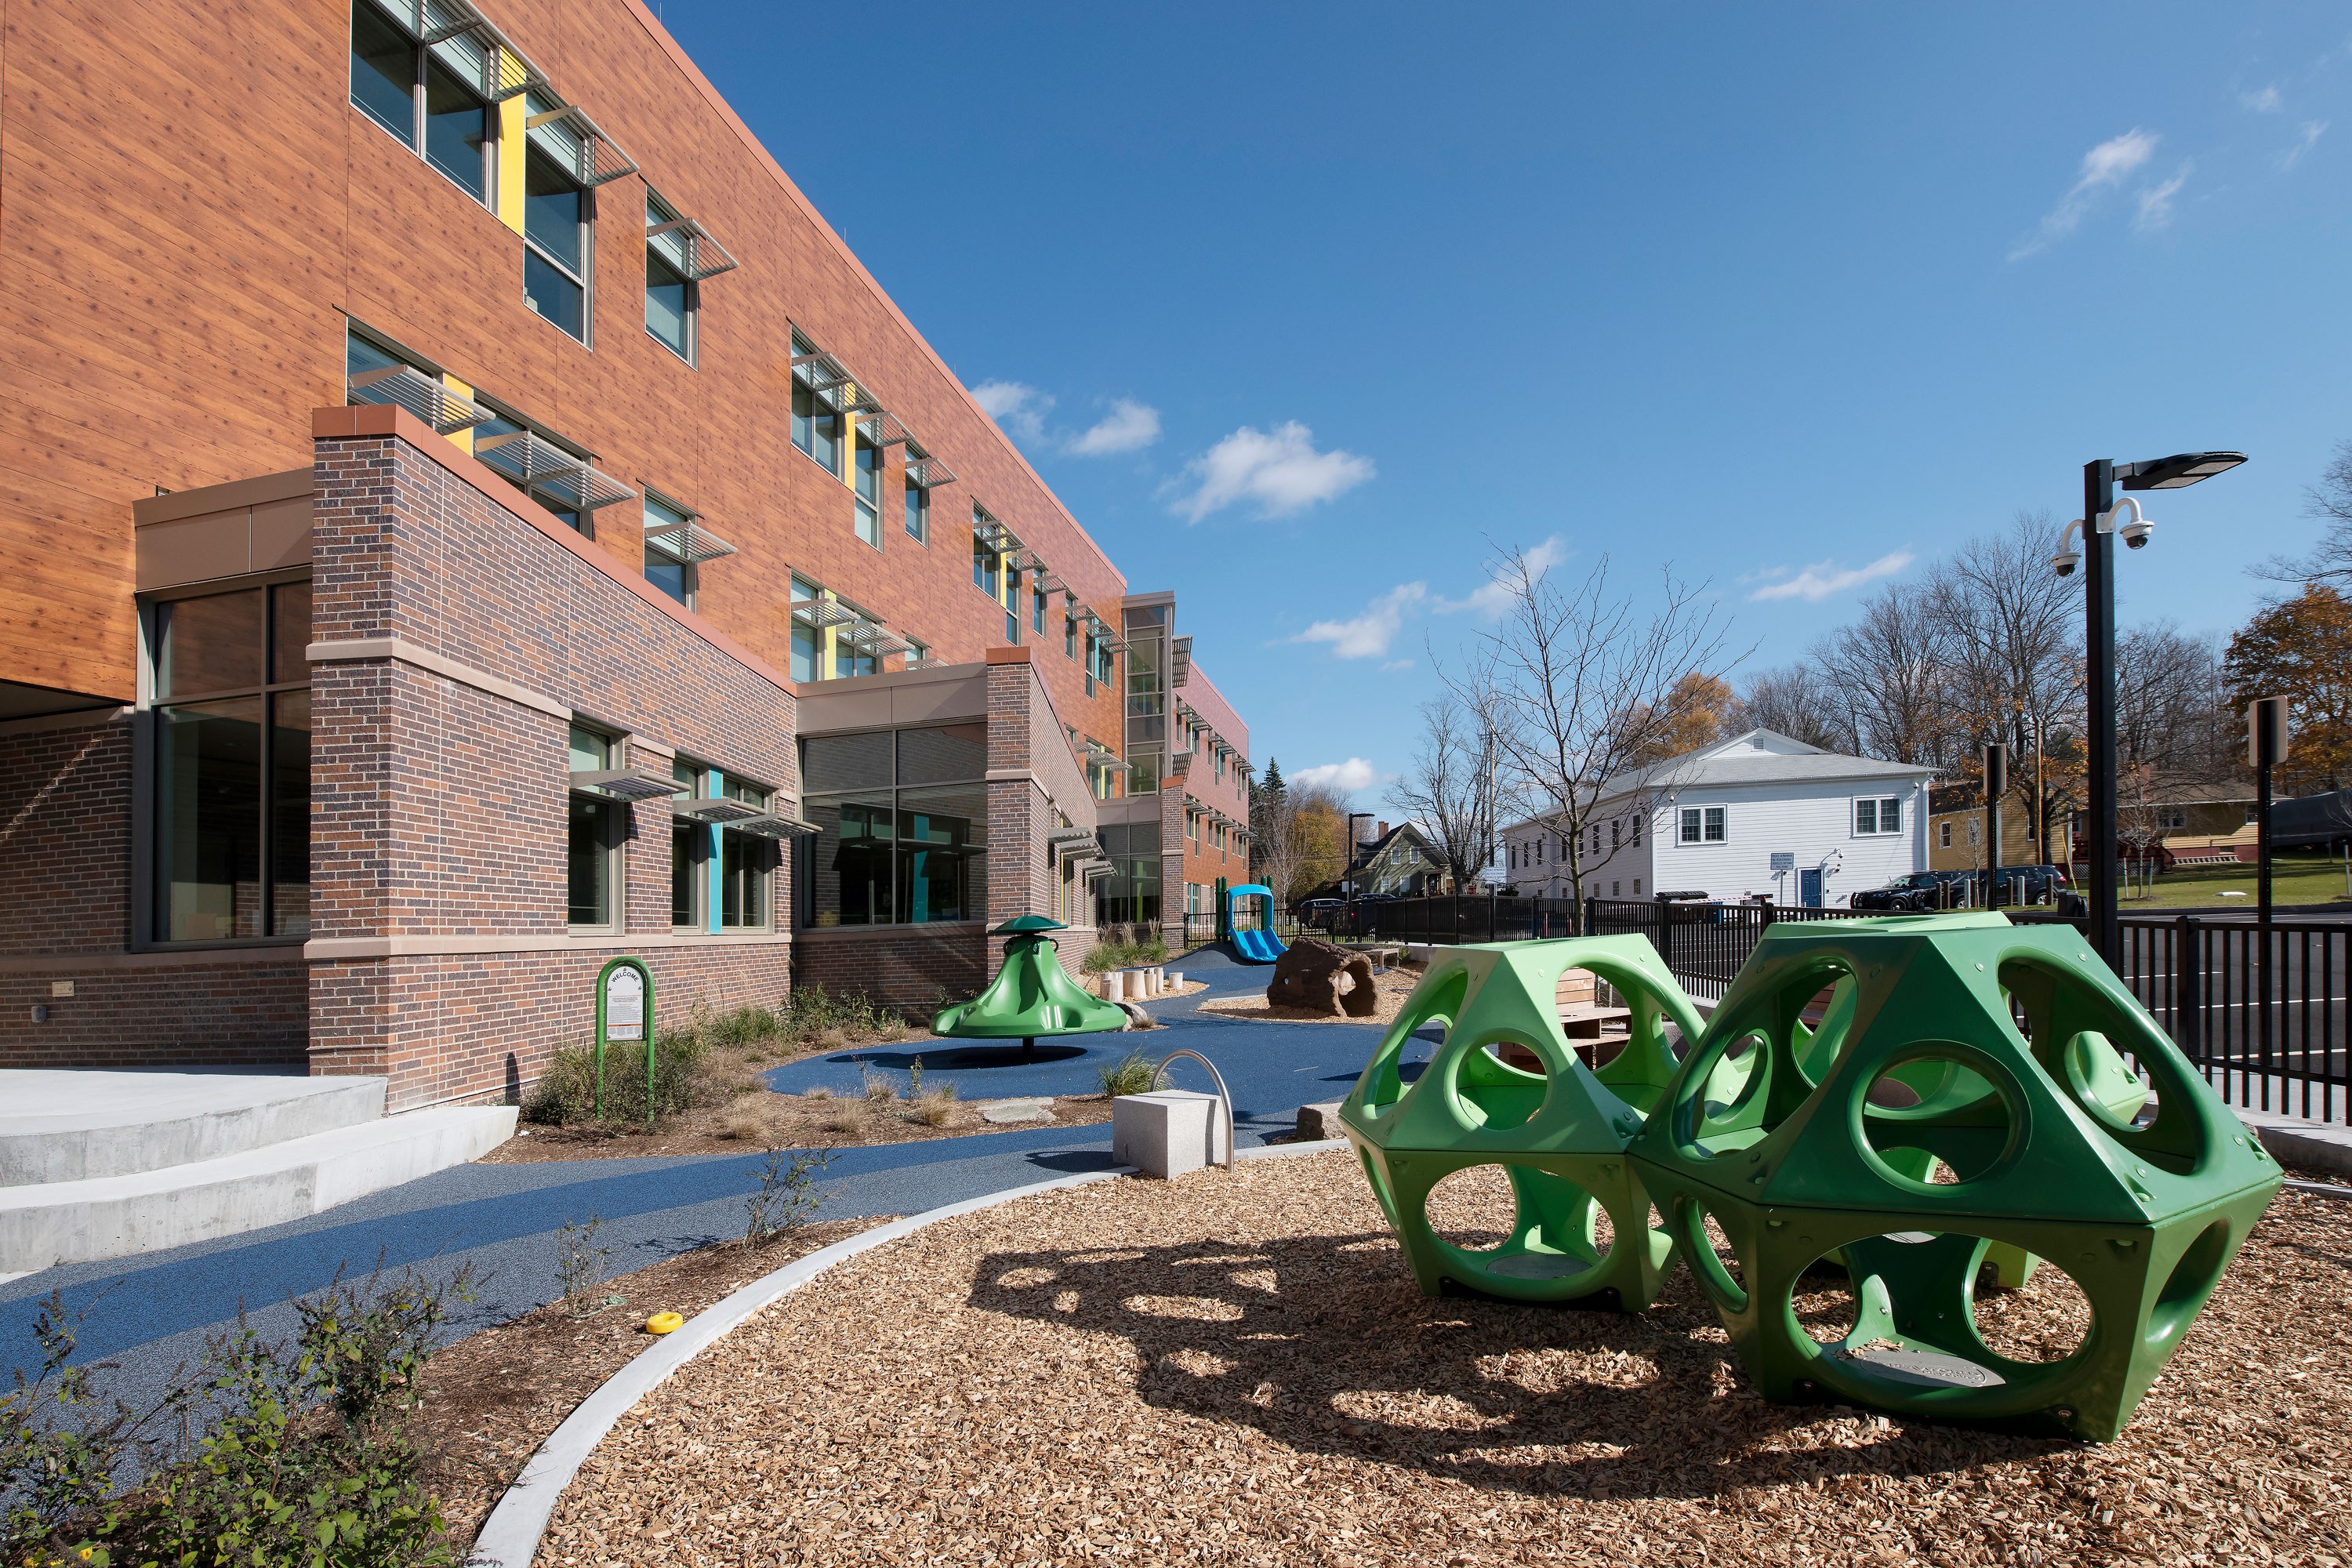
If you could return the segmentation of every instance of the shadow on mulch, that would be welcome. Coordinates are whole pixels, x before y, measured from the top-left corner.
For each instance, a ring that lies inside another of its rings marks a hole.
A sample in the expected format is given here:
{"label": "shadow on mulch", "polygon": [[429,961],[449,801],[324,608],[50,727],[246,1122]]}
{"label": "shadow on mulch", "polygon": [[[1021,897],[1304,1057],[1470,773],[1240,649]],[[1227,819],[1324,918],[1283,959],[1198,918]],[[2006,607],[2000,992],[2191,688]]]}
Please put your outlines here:
{"label": "shadow on mulch", "polygon": [[[1390,1237],[1377,1232],[1236,1247],[1211,1241],[1113,1252],[1002,1252],[983,1259],[970,1295],[974,1307],[1128,1338],[1143,1364],[1137,1393],[1154,1406],[1257,1430],[1300,1451],[1409,1467],[1473,1485],[1552,1496],[1686,1500],[1830,1478],[1932,1476],[2082,1448],[2074,1441],[1886,1420],[1884,1440],[1826,1448],[1797,1434],[1822,1419],[1823,1407],[1770,1405],[1749,1389],[1714,1314],[1679,1268],[1658,1306],[1642,1316],[1473,1300],[1428,1300],[1411,1286]],[[1557,1381],[1561,1352],[1610,1370],[1609,1380]],[[1582,1458],[1558,1457],[1581,1444],[1593,1450]]]}

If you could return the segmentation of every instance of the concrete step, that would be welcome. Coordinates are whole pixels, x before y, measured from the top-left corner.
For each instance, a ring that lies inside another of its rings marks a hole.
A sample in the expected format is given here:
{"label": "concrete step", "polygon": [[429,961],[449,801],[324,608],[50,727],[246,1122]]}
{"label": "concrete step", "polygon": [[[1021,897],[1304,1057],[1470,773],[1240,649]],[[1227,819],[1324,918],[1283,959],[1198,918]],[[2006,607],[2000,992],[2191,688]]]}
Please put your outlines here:
{"label": "concrete step", "polygon": [[380,1077],[319,1077],[238,1073],[126,1072],[0,1069],[0,1186],[58,1183],[131,1174],[217,1158],[381,1119],[387,1080]]}
{"label": "concrete step", "polygon": [[129,1256],[244,1232],[305,1216],[478,1157],[512,1135],[519,1111],[513,1107],[455,1107],[419,1110],[156,1170],[0,1188],[0,1273],[20,1274],[60,1264]]}

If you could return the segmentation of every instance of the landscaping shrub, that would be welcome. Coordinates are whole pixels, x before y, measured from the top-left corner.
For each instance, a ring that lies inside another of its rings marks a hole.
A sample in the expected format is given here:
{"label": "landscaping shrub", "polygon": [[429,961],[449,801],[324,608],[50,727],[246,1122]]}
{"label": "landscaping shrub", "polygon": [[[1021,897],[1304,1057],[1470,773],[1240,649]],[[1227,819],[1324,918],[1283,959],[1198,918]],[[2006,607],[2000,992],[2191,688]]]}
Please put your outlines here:
{"label": "landscaping shrub", "polygon": [[[52,1296],[35,1328],[44,1352],[41,1373],[0,1399],[0,1490],[6,1501],[0,1549],[12,1563],[123,1568],[130,1564],[301,1564],[318,1568],[409,1568],[454,1563],[436,1500],[422,1486],[422,1458],[405,1431],[429,1352],[451,1302],[474,1300],[474,1279],[465,1270],[446,1284],[410,1278],[334,1284],[314,1299],[294,1302],[299,1327],[290,1342],[265,1342],[246,1324],[210,1342],[199,1372],[143,1413],[121,1405],[95,1415],[84,1370],[70,1364],[79,1321]],[[168,1414],[184,1426],[182,1447],[167,1451],[155,1434]]]}
{"label": "landscaping shrub", "polygon": [[1160,937],[1153,935],[1135,942],[1105,941],[1097,942],[1081,961],[1082,973],[1095,974],[1117,969],[1163,964],[1169,956],[1166,944]]}
{"label": "landscaping shrub", "polygon": [[809,984],[792,991],[777,1017],[782,1035],[803,1046],[814,1045],[829,1033],[837,1032],[845,1044],[857,1038],[878,1036],[894,1037],[904,1032],[904,1021],[893,1011],[878,1007],[862,993],[831,993],[820,984]]}
{"label": "landscaping shrub", "polygon": [[1103,1093],[1111,1097],[1150,1092],[1156,1071],[1156,1063],[1142,1052],[1132,1052],[1114,1063],[1097,1068]]}
{"label": "landscaping shrub", "polygon": [[[719,1103],[730,1098],[730,1087],[715,1069],[699,1031],[690,1028],[660,1031],[656,1037],[653,1089],[655,1121],[686,1109]],[[558,1049],[541,1076],[522,1110],[526,1121],[551,1125],[576,1125],[595,1121],[593,1047],[577,1047]],[[646,1053],[640,1042],[620,1042],[606,1047],[604,1078],[604,1121],[616,1131],[646,1122]]]}
{"label": "landscaping shrub", "polygon": [[821,1209],[824,1198],[815,1184],[831,1161],[827,1152],[771,1149],[762,1165],[754,1192],[747,1201],[747,1228],[743,1245],[748,1248],[758,1248],[808,1224]]}

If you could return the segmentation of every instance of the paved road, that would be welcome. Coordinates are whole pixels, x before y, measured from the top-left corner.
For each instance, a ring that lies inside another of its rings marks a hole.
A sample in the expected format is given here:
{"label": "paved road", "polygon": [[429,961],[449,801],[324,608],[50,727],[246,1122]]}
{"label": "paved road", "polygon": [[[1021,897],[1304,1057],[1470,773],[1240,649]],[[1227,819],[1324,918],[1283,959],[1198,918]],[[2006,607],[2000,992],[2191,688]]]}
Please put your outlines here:
{"label": "paved road", "polygon": [[[563,1225],[599,1216],[616,1274],[740,1233],[758,1155],[463,1165],[289,1225],[139,1258],[49,1269],[0,1285],[0,1370],[33,1364],[30,1328],[41,1300],[60,1289],[70,1307],[86,1306],[84,1356],[118,1363],[110,1385],[128,1398],[158,1390],[243,1310],[264,1333],[287,1334],[295,1325],[288,1298],[325,1288],[337,1275],[413,1266],[445,1278],[467,1263],[488,1280],[483,1299],[458,1312],[450,1337],[462,1337],[557,1298],[556,1235]],[[1236,1097],[1238,1140],[1246,1147],[1292,1125],[1297,1105],[1343,1096],[1380,1037],[1370,1026],[1256,1024],[1194,1013],[1198,996],[1150,1004],[1167,1027],[1108,1037],[1113,1057],[1133,1047],[1156,1056],[1182,1045],[1216,1060]],[[826,1219],[908,1213],[1110,1163],[1108,1127],[1034,1129],[837,1152],[824,1182]],[[1263,985],[1265,973],[1210,953],[1185,962],[1221,995]],[[968,1099],[998,1092],[994,1076],[963,1069],[951,1074]],[[864,1063],[831,1060],[809,1071],[837,1072],[853,1089]],[[1058,1064],[1081,1092],[1097,1089],[1090,1066]]]}

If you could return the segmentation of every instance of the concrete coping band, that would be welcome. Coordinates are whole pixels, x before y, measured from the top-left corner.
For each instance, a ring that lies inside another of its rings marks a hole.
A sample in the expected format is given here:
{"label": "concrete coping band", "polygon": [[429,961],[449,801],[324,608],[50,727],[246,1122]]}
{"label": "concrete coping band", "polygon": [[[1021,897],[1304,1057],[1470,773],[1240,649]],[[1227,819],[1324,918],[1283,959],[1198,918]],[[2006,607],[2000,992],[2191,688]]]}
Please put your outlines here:
{"label": "concrete coping band", "polygon": [[[844,1261],[936,1224],[1018,1200],[1138,1173],[1133,1167],[1121,1166],[1034,1183],[922,1212],[866,1231],[796,1260],[727,1296],[644,1352],[588,1395],[536,1450],[484,1523],[467,1563],[469,1568],[530,1568],[559,1499],[595,1447],[625,1414],[689,1362],[757,1313]],[[1349,1143],[1342,1138],[1238,1150],[1237,1159],[1291,1157],[1344,1150]]]}

